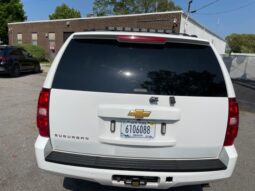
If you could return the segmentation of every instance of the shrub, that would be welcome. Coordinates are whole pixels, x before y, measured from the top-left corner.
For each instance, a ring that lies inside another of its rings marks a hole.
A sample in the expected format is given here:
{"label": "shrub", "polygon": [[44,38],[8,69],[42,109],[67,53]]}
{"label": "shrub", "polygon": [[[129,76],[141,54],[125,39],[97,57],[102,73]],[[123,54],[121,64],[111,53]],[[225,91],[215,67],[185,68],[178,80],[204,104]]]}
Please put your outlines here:
{"label": "shrub", "polygon": [[34,57],[38,59],[40,61],[38,62],[46,61],[46,57],[44,49],[42,47],[30,44],[23,44],[19,45],[16,45],[23,48],[28,52]]}

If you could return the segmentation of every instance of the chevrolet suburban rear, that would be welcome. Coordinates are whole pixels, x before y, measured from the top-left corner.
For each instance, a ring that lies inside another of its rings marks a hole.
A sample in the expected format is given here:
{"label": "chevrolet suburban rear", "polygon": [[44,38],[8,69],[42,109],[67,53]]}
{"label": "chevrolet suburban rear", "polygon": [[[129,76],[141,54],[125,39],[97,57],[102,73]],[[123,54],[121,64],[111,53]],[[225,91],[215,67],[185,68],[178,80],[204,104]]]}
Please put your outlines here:
{"label": "chevrolet suburban rear", "polygon": [[37,126],[39,130],[39,135],[35,144],[36,157],[39,168],[66,176],[97,182],[104,185],[127,187],[167,189],[171,187],[196,184],[202,184],[231,177],[238,157],[234,144],[238,129],[238,108],[232,83],[224,63],[212,44],[205,40],[187,36],[155,33],[94,31],[75,33],[67,40],[57,55],[48,74],[39,97],[37,115]]}

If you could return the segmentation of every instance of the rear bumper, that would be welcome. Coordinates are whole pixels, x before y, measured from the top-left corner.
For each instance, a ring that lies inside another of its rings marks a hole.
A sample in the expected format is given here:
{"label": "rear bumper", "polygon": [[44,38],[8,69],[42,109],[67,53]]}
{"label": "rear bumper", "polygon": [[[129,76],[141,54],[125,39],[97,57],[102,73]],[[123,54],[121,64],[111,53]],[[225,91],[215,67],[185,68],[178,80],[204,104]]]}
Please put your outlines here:
{"label": "rear bumper", "polygon": [[5,66],[4,65],[0,65],[0,73],[8,73],[8,68]]}
{"label": "rear bumper", "polygon": [[7,74],[11,73],[12,69],[12,67],[13,65],[7,62],[3,63],[4,62],[0,63],[0,73],[3,74]]}
{"label": "rear bumper", "polygon": [[117,158],[103,157],[82,155],[67,153],[52,151],[45,159],[46,161],[58,164],[68,165],[72,166],[92,168],[101,169],[115,170],[138,171],[161,172],[200,172],[211,171],[226,170],[227,168],[223,162],[218,159],[198,160],[153,160],[135,159]]}
{"label": "rear bumper", "polygon": [[[98,157],[90,157],[86,159],[91,161],[88,166],[88,161],[84,161],[85,157],[89,157],[87,156],[75,155],[56,152],[52,152],[51,144],[49,139],[39,136],[35,144],[35,150],[37,162],[40,169],[64,175],[65,176],[88,180],[97,182],[103,185],[129,187],[129,185],[125,185],[122,181],[118,182],[112,179],[114,175],[125,176],[158,177],[158,182],[147,183],[147,185],[140,187],[148,188],[167,189],[171,187],[206,183],[227,178],[231,176],[235,167],[237,158],[237,154],[234,146],[224,147],[220,155],[219,160],[201,160],[200,166],[196,164],[192,165],[186,161],[170,161],[166,164],[170,165],[169,169],[159,168],[158,172],[156,169],[158,164],[154,163],[148,170],[140,169],[136,170],[132,165],[128,171],[127,168],[123,168],[125,160],[117,159],[112,163],[112,167],[110,167],[109,161],[98,161]],[[155,165],[155,170],[151,167]],[[171,181],[165,181],[169,179],[170,176]],[[180,164],[185,164],[184,167]]]}

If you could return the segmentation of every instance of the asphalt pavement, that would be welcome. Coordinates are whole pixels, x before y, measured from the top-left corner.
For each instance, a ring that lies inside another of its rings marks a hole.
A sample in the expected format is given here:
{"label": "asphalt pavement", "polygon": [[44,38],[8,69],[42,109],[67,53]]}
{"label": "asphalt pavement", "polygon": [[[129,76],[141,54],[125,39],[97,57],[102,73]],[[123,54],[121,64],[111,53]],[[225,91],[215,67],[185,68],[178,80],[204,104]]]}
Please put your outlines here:
{"label": "asphalt pavement", "polygon": [[237,99],[239,103],[240,109],[247,111],[254,112],[255,112],[255,81],[249,81],[237,80],[233,80],[233,82],[236,94]]}
{"label": "asphalt pavement", "polygon": [[[107,187],[99,185],[95,183],[67,178],[58,175],[54,175],[40,170],[37,167],[34,154],[34,143],[38,134],[35,126],[35,122],[37,99],[46,75],[46,73],[39,74],[30,74],[15,78],[9,78],[6,76],[0,76],[0,149],[1,153],[0,158],[0,191],[63,191],[69,190],[98,191],[129,191],[130,189]],[[229,179],[219,182],[211,183],[210,187],[202,188],[201,185],[169,189],[172,191],[255,191],[255,149],[255,113],[248,107],[243,107],[240,116],[240,129],[236,145],[239,155],[237,166],[233,176]],[[236,87],[238,98],[246,102],[252,103],[255,95],[255,90],[250,88],[237,84]],[[249,94],[248,98],[241,96],[246,95],[248,90]],[[248,104],[251,108],[253,104]]]}

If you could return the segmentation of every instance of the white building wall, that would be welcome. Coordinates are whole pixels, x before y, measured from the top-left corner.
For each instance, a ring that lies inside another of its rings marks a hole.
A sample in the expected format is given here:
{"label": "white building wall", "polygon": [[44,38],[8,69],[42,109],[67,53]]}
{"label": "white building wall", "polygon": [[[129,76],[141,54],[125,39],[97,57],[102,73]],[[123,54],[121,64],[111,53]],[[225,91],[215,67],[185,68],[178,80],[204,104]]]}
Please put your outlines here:
{"label": "white building wall", "polygon": [[[225,53],[226,43],[225,41],[216,35],[212,33],[207,29],[194,21],[193,19],[189,18],[187,22],[186,29],[186,33],[191,35],[193,34],[198,36],[198,38],[205,39],[212,43],[220,54],[224,54]],[[185,24],[186,16],[185,14],[182,14],[181,21],[180,29],[180,33],[184,33]]]}

